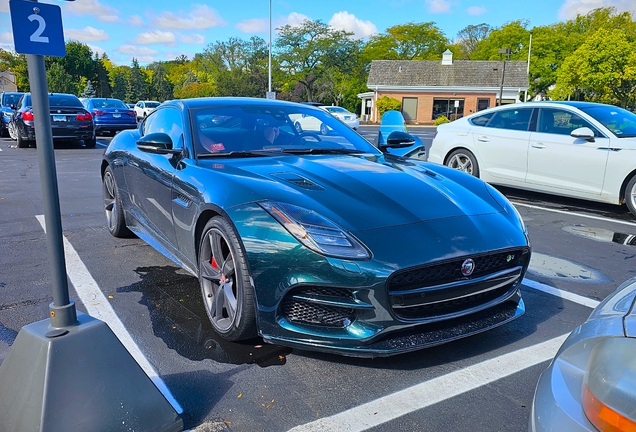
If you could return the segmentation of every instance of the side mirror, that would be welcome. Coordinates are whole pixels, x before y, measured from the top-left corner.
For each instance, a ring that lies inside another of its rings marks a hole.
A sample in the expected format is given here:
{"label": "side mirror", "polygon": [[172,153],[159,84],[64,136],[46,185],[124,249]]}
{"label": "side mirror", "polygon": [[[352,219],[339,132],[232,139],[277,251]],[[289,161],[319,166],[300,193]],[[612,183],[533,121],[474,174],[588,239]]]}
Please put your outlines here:
{"label": "side mirror", "polygon": [[395,131],[390,133],[386,140],[386,144],[379,144],[379,149],[384,152],[388,148],[402,148],[409,147],[415,144],[415,138],[409,134],[405,132],[399,131]]}
{"label": "side mirror", "polygon": [[575,138],[580,138],[588,140],[586,141],[594,142],[594,133],[590,128],[586,127],[582,127],[576,129],[572,131],[570,135]]}
{"label": "side mirror", "polygon": [[148,153],[165,154],[178,154],[183,151],[179,149],[173,149],[173,143],[171,138],[168,134],[160,132],[144,135],[136,142],[137,146],[140,150]]}

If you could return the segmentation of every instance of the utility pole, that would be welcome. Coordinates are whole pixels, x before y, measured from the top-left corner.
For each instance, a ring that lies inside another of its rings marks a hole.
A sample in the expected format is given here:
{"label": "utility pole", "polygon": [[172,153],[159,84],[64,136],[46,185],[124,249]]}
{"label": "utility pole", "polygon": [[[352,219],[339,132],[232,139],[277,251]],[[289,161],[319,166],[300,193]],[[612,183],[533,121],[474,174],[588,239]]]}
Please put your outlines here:
{"label": "utility pole", "polygon": [[500,58],[501,59],[504,55],[507,57],[503,57],[503,66],[501,83],[499,97],[499,101],[498,105],[501,106],[502,104],[502,100],[504,83],[506,66],[506,61],[510,59],[511,52],[511,48],[503,48],[499,50]]}

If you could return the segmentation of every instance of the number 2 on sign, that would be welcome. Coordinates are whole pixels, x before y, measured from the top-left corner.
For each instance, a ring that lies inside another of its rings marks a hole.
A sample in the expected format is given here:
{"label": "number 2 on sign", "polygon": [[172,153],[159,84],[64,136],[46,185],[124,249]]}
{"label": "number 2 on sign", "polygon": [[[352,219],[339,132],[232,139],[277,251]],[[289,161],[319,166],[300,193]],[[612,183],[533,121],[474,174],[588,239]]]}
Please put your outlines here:
{"label": "number 2 on sign", "polygon": [[44,19],[40,15],[32,14],[27,17],[32,22],[37,21],[39,25],[35,32],[30,36],[30,41],[35,42],[45,43],[49,43],[49,38],[45,36],[42,36],[42,34],[46,28],[46,23]]}

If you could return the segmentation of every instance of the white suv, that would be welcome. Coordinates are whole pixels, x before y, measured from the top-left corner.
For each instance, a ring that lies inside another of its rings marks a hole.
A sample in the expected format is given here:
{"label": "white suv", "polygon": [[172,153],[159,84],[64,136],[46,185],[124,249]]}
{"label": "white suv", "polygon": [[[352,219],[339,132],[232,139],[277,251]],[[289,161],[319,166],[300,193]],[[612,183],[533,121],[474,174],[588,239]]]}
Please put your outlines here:
{"label": "white suv", "polygon": [[138,101],[135,106],[134,109],[138,120],[143,119],[151,112],[159,106],[161,102],[155,101]]}

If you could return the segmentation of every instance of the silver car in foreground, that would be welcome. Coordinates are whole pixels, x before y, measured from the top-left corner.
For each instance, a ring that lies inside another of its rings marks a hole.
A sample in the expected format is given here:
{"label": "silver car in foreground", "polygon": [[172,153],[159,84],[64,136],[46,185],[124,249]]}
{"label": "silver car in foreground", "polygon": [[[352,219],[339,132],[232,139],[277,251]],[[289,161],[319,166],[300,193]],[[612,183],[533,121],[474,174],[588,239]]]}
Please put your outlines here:
{"label": "silver car in foreground", "polygon": [[587,431],[636,431],[636,313],[635,309],[636,287],[636,277],[624,283],[595,309],[585,323],[574,330],[561,347],[550,365],[541,375],[536,390],[529,423],[529,431],[566,431],[570,432]]}

